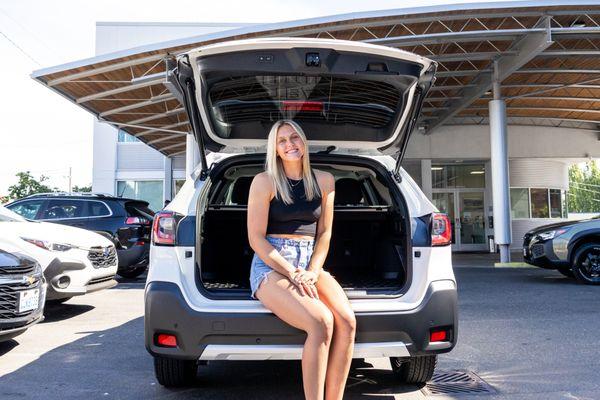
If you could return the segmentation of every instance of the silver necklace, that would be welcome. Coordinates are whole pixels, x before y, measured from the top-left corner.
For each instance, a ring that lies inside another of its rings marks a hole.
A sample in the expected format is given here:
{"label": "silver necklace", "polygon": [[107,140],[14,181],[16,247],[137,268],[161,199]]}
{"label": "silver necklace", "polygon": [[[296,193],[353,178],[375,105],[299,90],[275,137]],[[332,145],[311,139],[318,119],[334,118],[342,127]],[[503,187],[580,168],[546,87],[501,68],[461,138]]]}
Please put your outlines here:
{"label": "silver necklace", "polygon": [[300,179],[296,184],[292,184],[292,179],[288,177],[288,182],[292,188],[295,187],[300,184],[301,181],[302,183],[303,178]]}

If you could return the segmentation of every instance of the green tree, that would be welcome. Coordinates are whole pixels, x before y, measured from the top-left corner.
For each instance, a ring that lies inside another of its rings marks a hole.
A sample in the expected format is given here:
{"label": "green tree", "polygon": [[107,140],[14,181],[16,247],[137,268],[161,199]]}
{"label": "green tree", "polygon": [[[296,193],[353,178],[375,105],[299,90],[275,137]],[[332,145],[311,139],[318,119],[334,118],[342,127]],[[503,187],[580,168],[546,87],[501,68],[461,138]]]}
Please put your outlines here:
{"label": "green tree", "polygon": [[36,180],[29,171],[25,172],[19,172],[15,175],[18,177],[18,183],[14,185],[9,186],[8,191],[9,191],[8,195],[10,199],[19,199],[33,194],[56,191],[58,188],[51,188],[43,183],[49,178],[41,174],[39,180]]}
{"label": "green tree", "polygon": [[590,161],[582,168],[575,164],[569,168],[569,211],[574,212],[600,212],[600,168],[597,162]]}
{"label": "green tree", "polygon": [[72,187],[72,191],[74,192],[78,192],[82,193],[86,192],[90,192],[92,191],[92,187],[91,185],[87,186],[79,186],[75,185]]}

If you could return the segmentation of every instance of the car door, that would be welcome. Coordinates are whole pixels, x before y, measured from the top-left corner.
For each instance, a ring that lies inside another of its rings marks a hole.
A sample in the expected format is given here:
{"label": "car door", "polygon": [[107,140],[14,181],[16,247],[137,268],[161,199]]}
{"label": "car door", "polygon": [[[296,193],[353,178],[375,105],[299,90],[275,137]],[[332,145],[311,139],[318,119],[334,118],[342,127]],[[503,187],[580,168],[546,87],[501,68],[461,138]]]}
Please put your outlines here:
{"label": "car door", "polygon": [[43,199],[33,199],[29,200],[23,200],[19,201],[6,205],[6,208],[18,214],[27,219],[32,220],[38,220],[43,212],[45,200]]}
{"label": "car door", "polygon": [[87,205],[85,201],[76,199],[49,199],[45,205],[45,207],[41,214],[39,219],[48,222],[53,222],[76,227],[85,228],[87,221],[87,214],[86,209]]}

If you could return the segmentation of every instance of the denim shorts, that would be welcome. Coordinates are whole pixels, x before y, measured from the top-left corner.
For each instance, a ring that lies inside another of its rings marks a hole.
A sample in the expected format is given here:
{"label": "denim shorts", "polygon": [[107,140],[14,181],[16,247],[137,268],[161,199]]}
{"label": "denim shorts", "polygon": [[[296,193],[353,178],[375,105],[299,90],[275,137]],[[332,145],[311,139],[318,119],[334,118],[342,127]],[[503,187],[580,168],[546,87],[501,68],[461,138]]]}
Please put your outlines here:
{"label": "denim shorts", "polygon": [[[314,240],[304,239],[297,239],[279,238],[267,236],[266,239],[283,257],[295,267],[307,269],[314,247]],[[266,264],[255,254],[254,255],[251,263],[250,274],[250,278],[251,296],[256,299],[255,294],[262,281],[267,279],[267,275],[274,270]]]}

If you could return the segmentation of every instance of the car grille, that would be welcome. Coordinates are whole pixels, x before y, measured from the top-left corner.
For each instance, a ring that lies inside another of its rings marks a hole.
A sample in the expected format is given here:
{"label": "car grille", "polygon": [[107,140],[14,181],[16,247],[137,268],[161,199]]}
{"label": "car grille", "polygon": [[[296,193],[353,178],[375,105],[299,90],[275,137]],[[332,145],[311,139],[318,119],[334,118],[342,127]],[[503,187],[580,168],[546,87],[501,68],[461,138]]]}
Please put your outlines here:
{"label": "car grille", "polygon": [[544,248],[543,244],[536,244],[531,247],[531,251],[534,258],[540,257],[544,255]]}
{"label": "car grille", "polygon": [[88,254],[88,258],[91,262],[94,268],[103,268],[110,267],[116,265],[117,261],[117,255],[116,250],[114,246],[107,247],[95,247],[90,250]]}
{"label": "car grille", "polygon": [[40,287],[39,276],[33,284],[23,283],[18,283],[0,284],[0,320],[4,320],[26,316],[37,311],[36,309],[27,311],[20,313],[17,312],[18,308],[18,303],[19,293],[24,290],[33,289]]}
{"label": "car grille", "polygon": [[0,266],[0,276],[6,276],[23,275],[32,274],[35,269],[36,265],[32,263],[28,265],[10,266],[11,267],[4,266]]}

